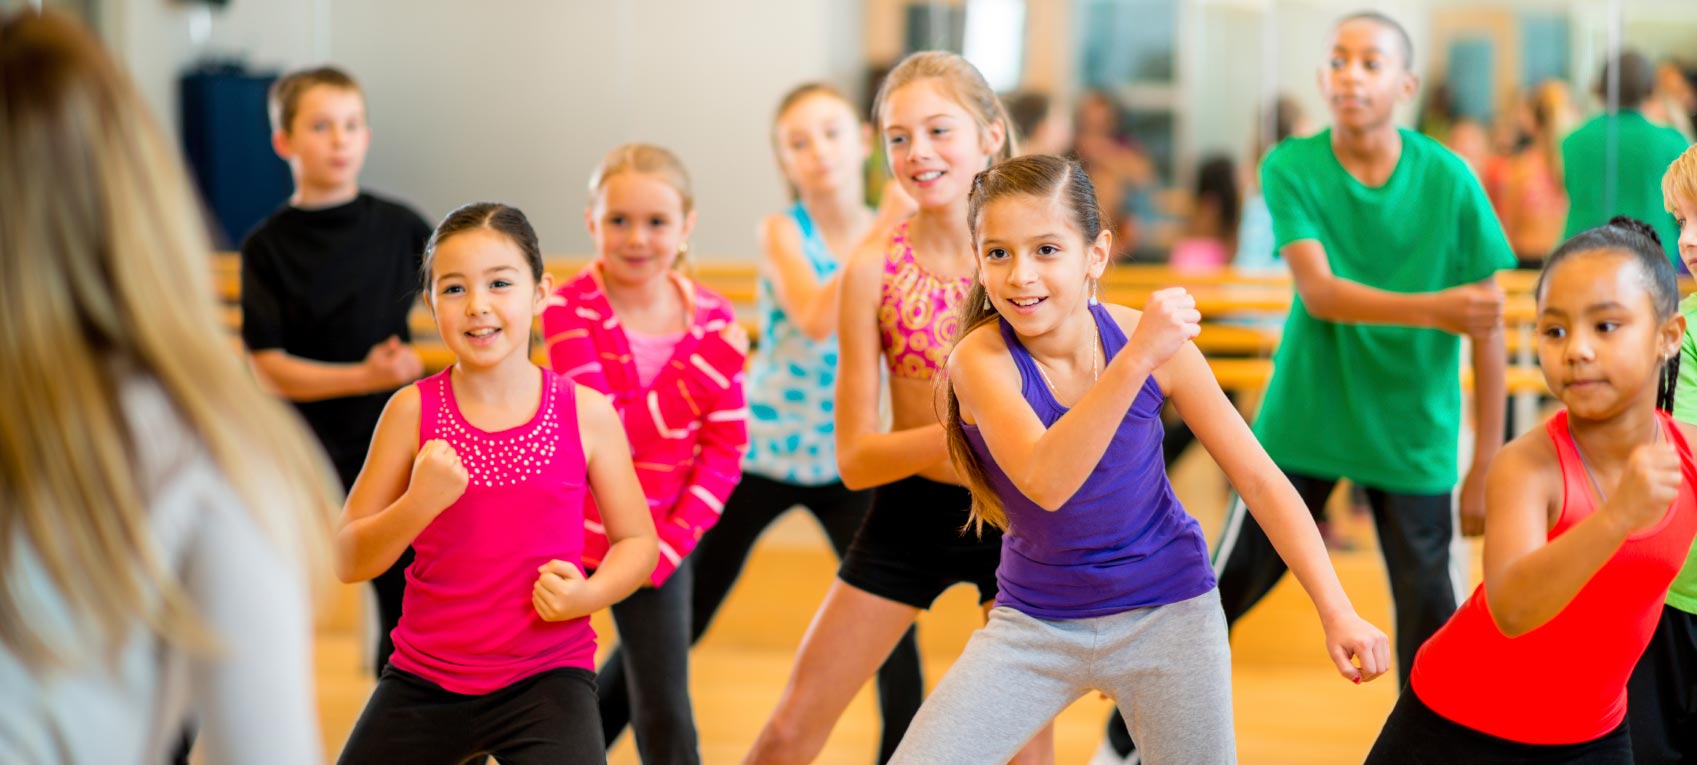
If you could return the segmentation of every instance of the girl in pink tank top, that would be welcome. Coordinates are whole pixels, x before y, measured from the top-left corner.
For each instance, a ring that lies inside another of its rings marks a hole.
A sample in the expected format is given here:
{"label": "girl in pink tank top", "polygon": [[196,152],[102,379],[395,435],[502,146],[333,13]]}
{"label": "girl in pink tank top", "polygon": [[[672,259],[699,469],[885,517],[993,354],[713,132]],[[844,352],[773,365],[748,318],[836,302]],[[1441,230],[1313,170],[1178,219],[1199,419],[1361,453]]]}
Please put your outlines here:
{"label": "girl in pink tank top", "polygon": [[[656,536],[617,416],[607,399],[535,365],[529,358],[530,331],[551,287],[534,233],[521,211],[500,204],[478,203],[459,208],[440,223],[424,256],[426,298],[445,343],[456,356],[455,365],[396,393],[384,410],[367,461],[348,498],[335,542],[338,577],[349,582],[367,579],[389,567],[409,545],[415,550],[393,655],[339,759],[344,763],[458,763],[488,755],[512,763],[605,762],[592,667],[596,646],[588,615],[623,598],[645,581],[657,558]],[[591,494],[600,508],[609,548],[592,576],[584,576],[584,506]]]}
{"label": "girl in pink tank top", "polygon": [[1626,682],[1655,629],[1667,591],[1697,535],[1697,469],[1689,444],[1697,431],[1669,417],[1684,325],[1674,273],[1653,230],[1644,223],[1619,217],[1569,240],[1548,259],[1537,289],[1540,364],[1550,389],[1566,406],[1546,426],[1513,440],[1497,456],[1487,479],[1485,582],[1417,654],[1409,684],[1367,760],[1371,763],[1461,762],[1632,763],[1626,720]]}

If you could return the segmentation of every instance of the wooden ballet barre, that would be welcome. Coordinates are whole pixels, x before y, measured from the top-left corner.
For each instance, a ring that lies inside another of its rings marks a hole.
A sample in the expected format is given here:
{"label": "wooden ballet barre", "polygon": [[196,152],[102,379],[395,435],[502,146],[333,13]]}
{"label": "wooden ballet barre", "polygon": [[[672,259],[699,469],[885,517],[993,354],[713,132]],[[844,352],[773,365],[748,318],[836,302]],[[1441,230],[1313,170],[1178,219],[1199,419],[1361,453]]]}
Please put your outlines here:
{"label": "wooden ballet barre", "polygon": [[[1273,372],[1273,362],[1269,359],[1229,358],[1209,358],[1208,362],[1222,388],[1228,390],[1244,390],[1248,391],[1264,389]],[[1534,366],[1512,365],[1506,368],[1505,379],[1507,394],[1543,394],[1548,393],[1541,370]],[[1461,382],[1465,390],[1471,390],[1473,381],[1471,367],[1463,366],[1461,370]]]}

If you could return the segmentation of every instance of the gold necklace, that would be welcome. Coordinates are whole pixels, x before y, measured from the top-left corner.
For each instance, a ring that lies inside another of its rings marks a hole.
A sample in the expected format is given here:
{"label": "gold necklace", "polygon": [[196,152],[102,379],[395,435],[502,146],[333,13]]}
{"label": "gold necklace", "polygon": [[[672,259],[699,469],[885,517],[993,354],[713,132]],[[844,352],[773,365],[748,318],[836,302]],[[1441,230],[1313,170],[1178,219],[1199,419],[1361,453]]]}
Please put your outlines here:
{"label": "gold necklace", "polygon": [[[1092,383],[1099,381],[1100,344],[1099,328],[1093,328],[1092,357]],[[1044,364],[1033,355],[1032,359],[1041,376],[1053,395],[1058,400],[1058,391],[1044,368]]]}

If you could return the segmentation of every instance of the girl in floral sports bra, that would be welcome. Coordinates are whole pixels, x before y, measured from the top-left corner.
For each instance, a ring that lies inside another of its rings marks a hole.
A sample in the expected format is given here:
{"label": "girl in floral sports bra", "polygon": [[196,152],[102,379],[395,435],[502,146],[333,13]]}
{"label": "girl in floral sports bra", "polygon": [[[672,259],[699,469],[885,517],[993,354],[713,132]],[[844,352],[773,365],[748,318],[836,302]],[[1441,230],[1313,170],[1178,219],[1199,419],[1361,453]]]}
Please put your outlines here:
{"label": "girl in floral sports bra", "polygon": [[[747,763],[810,762],[820,752],[837,719],[916,619],[943,591],[958,583],[972,583],[983,605],[995,600],[1001,534],[964,532],[972,499],[950,467],[944,432],[938,418],[940,373],[959,326],[958,314],[975,276],[966,212],[967,197],[975,174],[1012,155],[1005,111],[978,71],[956,54],[929,52],[910,55],[887,76],[875,103],[875,124],[886,145],[892,174],[920,209],[886,237],[873,236],[854,254],[843,275],[839,329],[841,356],[835,409],[838,469],[848,488],[874,487],[872,506],[801,646],[792,675],[775,711],[746,759]],[[890,370],[891,431],[878,431],[879,353]],[[1013,762],[1051,763],[1052,737],[1045,730]]]}
{"label": "girl in floral sports bra", "polygon": [[932,381],[943,368],[949,348],[959,327],[958,308],[963,302],[973,282],[970,276],[945,280],[930,273],[916,260],[908,238],[908,222],[897,227],[884,257],[878,314],[879,340],[892,377]]}

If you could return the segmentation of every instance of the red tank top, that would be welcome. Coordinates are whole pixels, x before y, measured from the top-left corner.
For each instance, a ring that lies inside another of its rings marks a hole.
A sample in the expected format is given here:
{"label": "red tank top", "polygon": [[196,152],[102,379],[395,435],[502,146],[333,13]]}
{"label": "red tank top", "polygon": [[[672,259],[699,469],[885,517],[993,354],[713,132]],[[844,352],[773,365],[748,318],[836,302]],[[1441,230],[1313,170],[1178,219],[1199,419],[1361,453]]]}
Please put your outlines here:
{"label": "red tank top", "polygon": [[[1420,700],[1443,717],[1470,728],[1516,742],[1544,745],[1576,744],[1596,739],[1618,728],[1626,714],[1626,682],[1657,625],[1668,588],[1697,536],[1697,472],[1689,446],[1670,416],[1657,411],[1662,431],[1680,454],[1682,482],[1676,502],[1657,525],[1631,536],[1555,618],[1538,628],[1512,640],[1501,633],[1489,612],[1483,583],[1449,621],[1419,649],[1409,682]],[[1547,421],[1547,430],[1557,449],[1563,482],[1563,509],[1546,538],[1552,540],[1596,510],[1587,474],[1573,442],[1565,409]]]}

